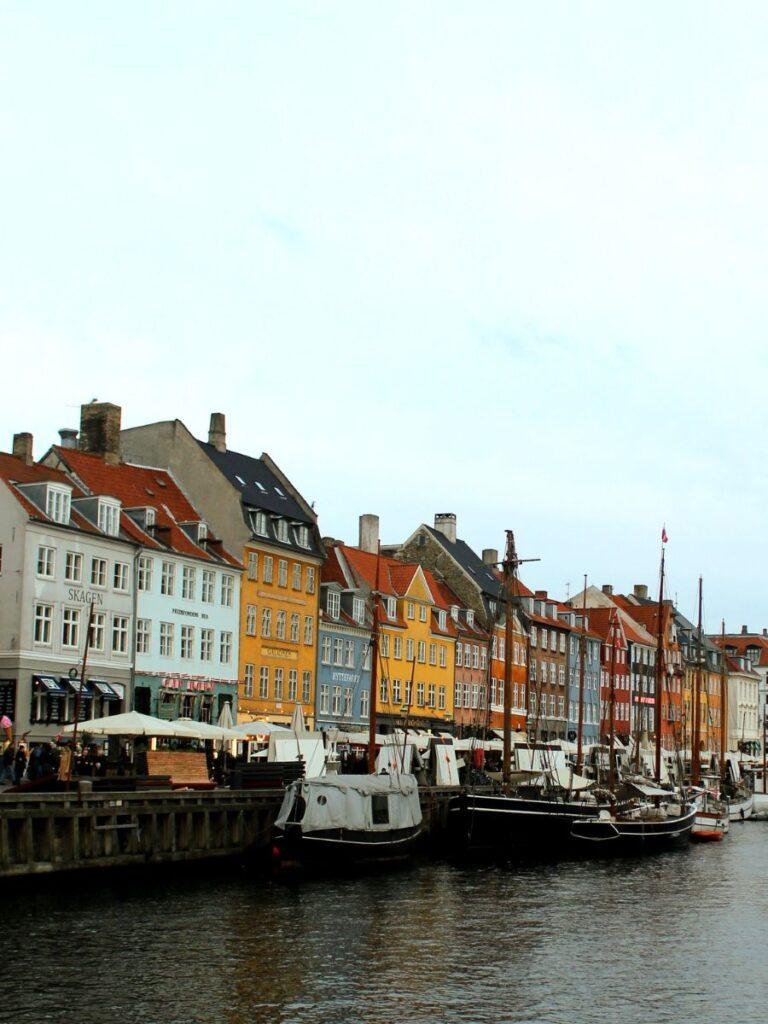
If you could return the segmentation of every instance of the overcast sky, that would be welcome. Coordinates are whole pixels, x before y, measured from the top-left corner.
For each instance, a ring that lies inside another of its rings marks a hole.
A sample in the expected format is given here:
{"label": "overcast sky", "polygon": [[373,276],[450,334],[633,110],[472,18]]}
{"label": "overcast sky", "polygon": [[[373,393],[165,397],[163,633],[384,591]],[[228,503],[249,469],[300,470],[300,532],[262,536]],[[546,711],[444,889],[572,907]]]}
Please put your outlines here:
{"label": "overcast sky", "polygon": [[460,535],[475,547],[503,547],[503,529],[515,528],[521,553],[543,559],[524,578],[560,596],[579,590],[584,571],[595,584],[657,583],[660,526],[668,525],[669,593],[693,616],[697,574],[704,573],[707,629],[768,626],[766,508],[766,283],[768,279],[768,5],[690,3],[316,3],[4,2],[0,8],[0,337],[3,347],[2,448],[15,430],[31,430],[40,455],[61,426],[77,425],[79,404],[94,397],[122,404],[124,425],[178,417],[202,437],[213,409],[226,412],[230,447],[272,455],[319,510],[322,533],[356,541],[358,513],[379,512],[385,543],[401,539],[439,510],[457,513]]}

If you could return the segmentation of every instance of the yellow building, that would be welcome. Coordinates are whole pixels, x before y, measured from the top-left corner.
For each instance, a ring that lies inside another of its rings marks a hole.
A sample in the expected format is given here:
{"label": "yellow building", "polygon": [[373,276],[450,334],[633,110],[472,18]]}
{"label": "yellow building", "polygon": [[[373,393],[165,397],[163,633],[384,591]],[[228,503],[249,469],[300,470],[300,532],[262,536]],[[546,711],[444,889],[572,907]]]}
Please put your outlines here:
{"label": "yellow building", "polygon": [[378,560],[379,584],[376,588],[377,556],[374,552],[339,544],[336,548],[357,584],[380,594],[379,613],[380,633],[377,702],[377,728],[401,726],[407,717],[413,727],[446,729],[452,724],[455,663],[455,629],[449,615],[449,609],[431,572],[414,563],[406,563],[384,556]]}

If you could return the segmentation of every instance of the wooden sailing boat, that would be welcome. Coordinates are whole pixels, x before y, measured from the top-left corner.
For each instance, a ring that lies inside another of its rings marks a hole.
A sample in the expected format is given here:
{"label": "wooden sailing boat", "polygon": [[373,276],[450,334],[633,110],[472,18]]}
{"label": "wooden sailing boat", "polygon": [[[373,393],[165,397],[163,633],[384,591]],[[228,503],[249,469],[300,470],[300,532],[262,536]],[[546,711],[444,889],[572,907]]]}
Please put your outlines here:
{"label": "wooden sailing boat", "polygon": [[398,771],[376,773],[376,723],[380,614],[380,550],[377,554],[375,584],[372,594],[371,674],[369,708],[368,775],[341,775],[329,774],[316,778],[297,779],[288,788],[275,823],[274,855],[279,870],[290,871],[299,868],[336,868],[350,864],[403,860],[409,856],[422,831],[422,816],[417,781],[414,775]]}

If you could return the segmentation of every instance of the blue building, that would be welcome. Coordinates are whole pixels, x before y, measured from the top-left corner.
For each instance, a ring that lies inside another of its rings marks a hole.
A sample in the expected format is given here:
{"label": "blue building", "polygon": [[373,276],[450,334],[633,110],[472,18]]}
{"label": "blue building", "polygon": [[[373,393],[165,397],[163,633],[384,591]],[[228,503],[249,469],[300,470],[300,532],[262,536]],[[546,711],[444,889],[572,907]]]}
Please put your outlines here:
{"label": "blue building", "polygon": [[365,592],[356,587],[350,571],[337,547],[329,545],[327,559],[322,570],[319,618],[316,699],[316,729],[337,728],[346,731],[359,731],[368,729],[370,712],[371,650],[372,615]]}
{"label": "blue building", "polygon": [[[599,742],[600,720],[600,638],[589,631],[589,615],[587,609],[587,620],[584,625],[585,631],[584,643],[585,657],[583,699],[582,742],[584,746]],[[567,619],[573,630],[569,638],[568,659],[568,679],[569,687],[567,739],[573,742],[577,740],[579,709],[579,684],[580,680],[582,613],[574,610],[560,615]]]}

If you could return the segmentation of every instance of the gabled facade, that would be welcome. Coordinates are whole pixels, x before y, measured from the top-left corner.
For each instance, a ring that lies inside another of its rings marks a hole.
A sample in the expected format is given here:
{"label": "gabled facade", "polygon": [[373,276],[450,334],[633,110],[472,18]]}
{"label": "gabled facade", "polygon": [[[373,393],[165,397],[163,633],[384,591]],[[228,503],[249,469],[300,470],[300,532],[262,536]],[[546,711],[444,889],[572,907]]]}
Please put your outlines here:
{"label": "gabled facade", "polygon": [[582,732],[582,745],[587,746],[599,742],[600,720],[601,638],[590,629],[589,616],[566,605],[561,605],[558,613],[560,619],[570,626],[571,630],[568,642],[567,674],[568,678],[568,726],[566,739],[575,743],[578,737],[579,703],[582,649],[584,653]]}
{"label": "gabled facade", "polygon": [[289,722],[296,704],[300,702],[310,723],[314,715],[317,656],[319,583],[323,552],[313,509],[267,454],[256,457],[228,449],[223,414],[213,413],[207,442],[197,440],[179,419],[121,431],[121,449],[126,459],[167,468],[230,551],[235,552],[245,567],[241,599],[240,634],[240,709],[242,718],[266,717],[276,722]]}
{"label": "gabled facade", "polygon": [[758,632],[751,631],[743,624],[739,633],[726,633],[724,639],[719,635],[710,636],[711,641],[720,647],[724,643],[727,655],[746,658],[758,677],[758,716],[760,720],[759,727],[761,731],[760,739],[762,751],[763,736],[762,729],[768,730],[768,628]]}
{"label": "gabled facade", "polygon": [[[126,711],[131,701],[133,566],[138,541],[129,518],[111,503],[94,502],[62,472],[33,462],[31,434],[15,435],[13,454],[0,454],[0,713],[13,721],[14,733],[32,742],[49,740],[75,719],[76,698],[80,692],[79,720]],[[91,606],[94,616],[85,684],[79,680]]]}
{"label": "gabled facade", "polygon": [[335,728],[348,731],[360,731],[368,728],[370,717],[371,646],[372,609],[366,591],[355,584],[335,546],[331,544],[327,550],[321,576],[318,656],[315,717],[317,730]]}
{"label": "gabled facade", "polygon": [[601,674],[600,697],[600,737],[606,743],[610,737],[611,703],[613,701],[613,715],[614,733],[624,744],[628,743],[630,736],[631,706],[631,684],[629,666],[627,634],[617,608],[594,608],[588,613],[592,632],[600,637],[601,645],[600,670]]}
{"label": "gabled facade", "polygon": [[684,670],[682,702],[682,749],[689,752],[693,750],[696,732],[695,725],[695,689],[698,676],[699,682],[699,748],[702,753],[721,754],[722,716],[721,700],[724,653],[705,636],[699,636],[697,628],[678,611],[675,617]]}
{"label": "gabled facade", "polygon": [[528,701],[528,720],[529,730],[537,740],[563,740],[567,738],[569,717],[568,655],[572,627],[558,616],[558,603],[543,590],[538,590],[531,596],[523,596],[521,600],[529,626]]}
{"label": "gabled facade", "polygon": [[133,704],[137,711],[169,719],[186,717],[215,723],[226,701],[237,714],[239,617],[241,565],[227,550],[166,470],[119,461],[119,408],[103,404],[83,407],[78,449],[54,445],[43,461],[66,475],[86,495],[82,502],[97,507],[107,501],[129,522],[137,553],[126,571],[135,588],[135,615],[129,643],[134,654]]}

